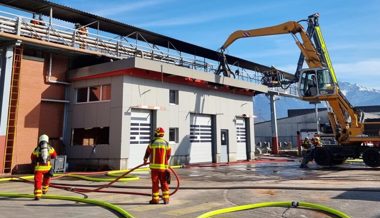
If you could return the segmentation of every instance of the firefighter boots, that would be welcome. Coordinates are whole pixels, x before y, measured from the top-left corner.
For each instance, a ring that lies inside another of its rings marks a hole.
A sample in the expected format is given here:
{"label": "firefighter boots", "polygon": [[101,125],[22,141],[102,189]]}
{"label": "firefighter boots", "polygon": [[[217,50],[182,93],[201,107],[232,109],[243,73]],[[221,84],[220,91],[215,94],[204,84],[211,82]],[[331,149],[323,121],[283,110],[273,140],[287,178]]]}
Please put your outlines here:
{"label": "firefighter boots", "polygon": [[159,204],[159,200],[158,200],[153,199],[149,201],[149,204]]}

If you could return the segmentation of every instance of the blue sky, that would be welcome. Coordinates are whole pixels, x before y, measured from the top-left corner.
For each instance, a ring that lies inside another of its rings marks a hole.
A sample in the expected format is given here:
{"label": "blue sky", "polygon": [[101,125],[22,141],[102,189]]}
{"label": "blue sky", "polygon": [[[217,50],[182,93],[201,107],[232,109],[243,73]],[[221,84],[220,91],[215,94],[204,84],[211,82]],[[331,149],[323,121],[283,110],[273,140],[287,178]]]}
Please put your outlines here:
{"label": "blue sky", "polygon": [[[64,0],[54,0],[54,2],[109,18],[205,47],[216,50],[222,45],[229,34],[238,29],[252,29],[274,25],[291,20],[299,21],[316,12],[320,13],[320,23],[329,52],[339,80],[358,84],[373,88],[380,89],[380,30],[379,26],[380,20],[380,1],[374,0],[361,1],[347,0],[336,0],[332,1],[324,0],[316,1],[294,0],[257,0],[253,1],[241,0],[117,0],[78,0],[74,1]],[[241,57],[258,63],[276,67],[290,72],[294,72],[299,55],[299,51],[290,35],[279,35],[267,37],[242,39],[237,41],[229,47],[228,54]]]}

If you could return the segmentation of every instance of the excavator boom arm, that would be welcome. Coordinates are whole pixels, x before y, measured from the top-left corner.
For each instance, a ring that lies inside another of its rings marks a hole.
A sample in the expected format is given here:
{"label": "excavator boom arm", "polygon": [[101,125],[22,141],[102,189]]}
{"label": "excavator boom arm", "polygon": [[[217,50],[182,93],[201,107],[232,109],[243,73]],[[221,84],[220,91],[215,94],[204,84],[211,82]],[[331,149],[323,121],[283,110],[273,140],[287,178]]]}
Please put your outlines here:
{"label": "excavator boom arm", "polygon": [[235,41],[241,38],[254,37],[274,35],[283,34],[290,34],[288,33],[295,34],[299,33],[301,37],[303,44],[299,41],[296,42],[303,55],[305,56],[306,61],[310,68],[322,67],[321,61],[317,52],[309,37],[307,35],[302,26],[298,23],[294,21],[290,21],[285,23],[274,26],[268,27],[249,30],[240,30],[236,31],[229,36],[223,45],[220,49],[223,51],[228,47]]}

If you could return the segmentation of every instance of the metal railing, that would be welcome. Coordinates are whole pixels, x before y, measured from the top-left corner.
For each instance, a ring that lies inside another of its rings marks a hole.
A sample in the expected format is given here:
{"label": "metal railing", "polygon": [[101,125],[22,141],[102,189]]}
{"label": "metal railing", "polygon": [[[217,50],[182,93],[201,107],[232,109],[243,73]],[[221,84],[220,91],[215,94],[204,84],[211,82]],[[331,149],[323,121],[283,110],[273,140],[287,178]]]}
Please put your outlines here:
{"label": "metal railing", "polygon": [[[140,33],[136,32],[130,34],[126,36],[121,36],[89,28],[84,31],[81,28],[69,27],[55,23],[56,19],[49,19],[49,23],[43,20],[38,20],[6,12],[0,10],[0,32],[8,33],[71,47],[100,53],[111,58],[119,59],[123,59],[131,57],[139,57],[184,67],[197,70],[211,73],[215,73],[219,63],[217,61],[185,53],[178,50],[169,42],[166,48],[149,43]],[[260,84],[263,76],[260,72],[250,70],[234,65],[230,65],[232,71],[237,72],[235,79],[237,79],[253,83]],[[274,91],[283,93],[287,92],[291,89],[283,90],[278,88]]]}

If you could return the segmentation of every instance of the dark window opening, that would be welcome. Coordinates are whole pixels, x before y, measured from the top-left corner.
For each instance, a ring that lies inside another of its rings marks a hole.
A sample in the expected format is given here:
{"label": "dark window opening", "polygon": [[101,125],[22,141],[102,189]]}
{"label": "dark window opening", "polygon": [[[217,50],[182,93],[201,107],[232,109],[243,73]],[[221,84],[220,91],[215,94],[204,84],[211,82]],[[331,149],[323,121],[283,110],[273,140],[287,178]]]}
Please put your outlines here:
{"label": "dark window opening", "polygon": [[178,104],[178,90],[170,90],[169,93],[169,103],[174,104]]}
{"label": "dark window opening", "polygon": [[96,127],[91,129],[77,128],[73,129],[73,132],[72,145],[78,145],[89,146],[101,144],[109,144],[109,127]]}
{"label": "dark window opening", "polygon": [[89,100],[90,102],[95,101],[100,101],[100,96],[101,98],[100,93],[100,86],[96,86],[92,87],[89,87],[90,91],[89,96]]}
{"label": "dark window opening", "polygon": [[172,142],[178,143],[178,128],[169,128],[169,141]]}
{"label": "dark window opening", "polygon": [[77,89],[77,101],[78,103],[83,102],[87,102],[87,87],[85,88],[81,88]]}

